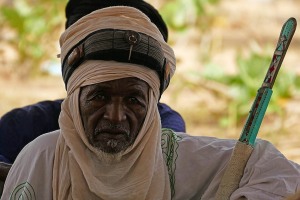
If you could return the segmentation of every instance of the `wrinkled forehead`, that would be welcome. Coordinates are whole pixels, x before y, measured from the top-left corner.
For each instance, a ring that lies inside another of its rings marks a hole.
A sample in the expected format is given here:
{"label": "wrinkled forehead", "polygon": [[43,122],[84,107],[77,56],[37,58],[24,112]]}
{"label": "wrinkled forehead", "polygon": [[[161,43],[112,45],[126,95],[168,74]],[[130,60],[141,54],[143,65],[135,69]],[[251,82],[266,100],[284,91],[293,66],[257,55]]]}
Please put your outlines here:
{"label": "wrinkled forehead", "polygon": [[147,96],[150,87],[148,83],[138,78],[134,77],[130,77],[126,78],[121,78],[113,80],[87,85],[81,87],[81,91],[85,91],[84,93],[92,91],[99,92],[101,93],[102,91],[114,93],[114,95],[120,95],[139,94],[145,96]]}

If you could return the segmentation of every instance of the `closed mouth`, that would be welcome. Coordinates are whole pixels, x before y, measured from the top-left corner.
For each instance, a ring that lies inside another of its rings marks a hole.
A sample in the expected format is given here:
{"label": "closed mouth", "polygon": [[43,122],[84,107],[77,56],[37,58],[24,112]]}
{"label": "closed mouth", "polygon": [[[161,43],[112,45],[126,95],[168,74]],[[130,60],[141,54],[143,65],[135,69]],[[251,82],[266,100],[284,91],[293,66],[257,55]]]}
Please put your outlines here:
{"label": "closed mouth", "polygon": [[127,131],[119,129],[96,129],[94,133],[95,136],[102,135],[102,136],[111,138],[122,137],[124,134],[127,137],[129,137],[130,133]]}

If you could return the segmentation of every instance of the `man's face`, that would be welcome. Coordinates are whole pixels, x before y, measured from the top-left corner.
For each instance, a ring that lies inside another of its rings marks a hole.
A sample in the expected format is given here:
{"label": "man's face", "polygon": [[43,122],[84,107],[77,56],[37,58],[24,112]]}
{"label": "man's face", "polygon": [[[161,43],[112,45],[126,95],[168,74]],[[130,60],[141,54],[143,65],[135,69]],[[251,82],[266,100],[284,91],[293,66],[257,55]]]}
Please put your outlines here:
{"label": "man's face", "polygon": [[110,153],[115,154],[127,149],[131,145],[133,144],[144,121],[148,108],[148,93],[149,87],[147,83],[137,78],[125,78],[82,87],[80,95],[79,104],[82,120],[86,135],[90,144],[93,146],[106,153]]}

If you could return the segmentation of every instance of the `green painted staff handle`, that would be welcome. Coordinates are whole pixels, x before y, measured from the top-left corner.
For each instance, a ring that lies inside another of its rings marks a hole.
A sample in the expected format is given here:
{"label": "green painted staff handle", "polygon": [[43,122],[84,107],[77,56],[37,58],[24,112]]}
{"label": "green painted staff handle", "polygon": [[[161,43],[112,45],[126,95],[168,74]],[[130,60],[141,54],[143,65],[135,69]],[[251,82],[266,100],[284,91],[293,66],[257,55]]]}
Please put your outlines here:
{"label": "green painted staff handle", "polygon": [[272,93],[272,89],[263,87],[258,90],[258,91],[254,102],[252,106],[247,119],[239,140],[239,141],[244,143],[248,145],[254,146],[257,135],[262,122],[269,103],[271,98]]}
{"label": "green painted staff handle", "polygon": [[256,96],[256,98],[249,113],[246,123],[239,139],[242,142],[254,146],[257,135],[268,105],[272,94],[272,88],[279,70],[295,31],[297,23],[295,18],[289,18],[284,24],[282,28],[272,60],[267,72],[263,83]]}

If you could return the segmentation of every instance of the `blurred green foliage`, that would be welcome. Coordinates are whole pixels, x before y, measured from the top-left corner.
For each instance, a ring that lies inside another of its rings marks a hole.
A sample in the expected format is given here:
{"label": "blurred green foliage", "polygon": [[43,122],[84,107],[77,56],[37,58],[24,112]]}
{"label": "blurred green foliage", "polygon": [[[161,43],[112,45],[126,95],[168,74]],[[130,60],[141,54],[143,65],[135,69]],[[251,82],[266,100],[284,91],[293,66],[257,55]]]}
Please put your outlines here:
{"label": "blurred green foliage", "polygon": [[[40,75],[42,65],[53,60],[60,62],[56,57],[58,53],[58,41],[60,33],[64,30],[65,16],[64,11],[67,0],[45,0],[41,1],[35,0],[16,0],[12,1],[4,1],[0,8],[0,24],[4,31],[8,36],[1,38],[1,43],[5,43],[14,49],[18,57],[9,62],[9,70],[12,71],[22,77],[31,77],[31,75]],[[160,11],[169,28],[176,31],[185,30],[191,27],[200,27],[203,31],[205,27],[210,27],[209,12],[207,12],[207,6],[212,5],[218,2],[218,0],[191,0],[187,1],[183,0],[167,0],[162,2],[163,6],[161,7]]]}
{"label": "blurred green foliage", "polygon": [[45,0],[41,1],[33,0],[16,0],[12,1],[9,1],[0,6],[0,25],[9,36],[6,37],[0,41],[7,44],[17,51],[18,57],[15,62],[9,64],[12,71],[19,74],[22,77],[39,74],[41,65],[46,61],[55,59],[58,52],[58,38],[63,28],[65,20],[64,13],[64,9],[66,4],[66,0]]}
{"label": "blurred green foliage", "polygon": [[[262,53],[250,52],[250,56],[245,56],[241,54],[236,57],[236,63],[237,70],[235,74],[229,74],[223,70],[223,66],[218,66],[210,62],[214,55],[209,53],[211,47],[207,45],[205,49],[199,57],[204,66],[204,71],[198,70],[188,70],[174,78],[172,84],[176,86],[176,91],[172,91],[172,98],[177,99],[183,90],[196,91],[204,88],[210,91],[212,96],[218,99],[222,98],[226,105],[226,109],[217,113],[211,110],[206,112],[207,107],[201,101],[193,111],[189,111],[189,115],[194,119],[196,118],[201,120],[199,114],[199,107],[202,113],[209,115],[220,123],[220,126],[227,127],[236,127],[245,121],[254,100],[257,92],[263,81],[272,58],[272,52]],[[161,12],[163,17],[171,29],[176,31],[183,32],[191,28],[196,28],[199,32],[199,39],[203,39],[204,33],[209,35],[218,17],[218,13],[212,8],[217,7],[220,2],[219,0],[166,0],[162,7]],[[295,92],[297,87],[300,88],[299,78],[294,73],[286,72],[283,65],[282,67],[273,88],[273,92],[271,100],[267,110],[268,114],[283,115],[285,105],[288,99],[292,98]],[[194,125],[199,124],[199,121],[195,120]],[[212,37],[211,43],[214,42]]]}
{"label": "blurred green foliage", "polygon": [[176,31],[183,31],[189,28],[193,27],[197,27],[203,31],[211,27],[211,21],[213,17],[209,11],[209,6],[217,5],[220,0],[167,0],[164,4],[160,10],[161,13],[169,28],[170,28]]}
{"label": "blurred green foliage", "polygon": [[[225,85],[229,85],[228,95],[231,97],[228,103],[228,114],[219,121],[225,126],[236,125],[238,119],[244,119],[250,110],[258,89],[260,88],[272,59],[271,55],[259,54],[252,52],[249,57],[238,55],[236,60],[237,66],[237,73],[233,75],[227,75],[222,72],[222,66],[214,66],[208,65],[202,76],[206,79],[212,80]],[[267,111],[270,114],[277,114],[282,115],[286,101],[294,95],[296,88],[300,86],[299,80],[295,74],[286,71],[283,65],[279,72],[275,83],[273,87],[273,93]]]}

